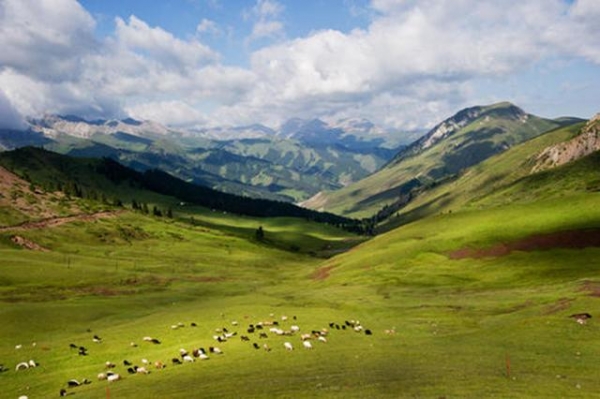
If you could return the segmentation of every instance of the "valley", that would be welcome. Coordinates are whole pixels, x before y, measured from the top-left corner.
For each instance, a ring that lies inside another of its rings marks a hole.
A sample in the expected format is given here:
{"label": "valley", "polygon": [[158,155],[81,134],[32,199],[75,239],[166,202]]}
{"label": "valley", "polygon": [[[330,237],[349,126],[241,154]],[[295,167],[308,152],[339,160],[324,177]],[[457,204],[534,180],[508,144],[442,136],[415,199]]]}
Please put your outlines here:
{"label": "valley", "polygon": [[[545,150],[595,130],[596,121],[557,124],[461,170],[456,176],[413,192],[413,199],[392,216],[378,223],[376,237],[341,229],[352,219],[322,219],[316,216],[252,215],[220,209],[226,201],[207,207],[193,201],[218,195],[208,192],[183,199],[187,186],[175,179],[158,186],[145,185],[142,173],[87,158],[74,159],[32,148],[0,153],[3,186],[0,198],[0,353],[2,397],[58,397],[61,388],[74,398],[123,397],[436,397],[592,397],[600,388],[597,373],[600,250],[596,237],[600,224],[597,151],[542,171],[535,169],[536,156]],[[183,361],[180,350],[205,349],[208,360]],[[147,369],[148,373],[130,373],[124,361]],[[120,381],[107,381],[97,376],[118,372]],[[15,365],[32,360],[36,366],[16,371]],[[133,205],[133,200],[159,212],[147,212]],[[592,315],[581,323],[573,314]],[[70,379],[90,382],[69,387]],[[70,345],[86,347],[84,356]],[[144,336],[158,339],[159,345],[144,340]]]}

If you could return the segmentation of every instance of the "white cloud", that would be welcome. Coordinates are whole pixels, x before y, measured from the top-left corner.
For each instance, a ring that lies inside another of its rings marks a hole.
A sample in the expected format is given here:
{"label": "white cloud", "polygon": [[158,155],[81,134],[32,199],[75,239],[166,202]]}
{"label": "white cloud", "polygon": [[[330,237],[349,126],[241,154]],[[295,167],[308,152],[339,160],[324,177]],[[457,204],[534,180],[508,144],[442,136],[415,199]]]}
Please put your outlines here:
{"label": "white cloud", "polygon": [[202,34],[206,33],[214,35],[219,35],[221,34],[221,30],[216,22],[205,18],[204,17],[198,25],[197,24],[196,32]]}
{"label": "white cloud", "polygon": [[93,35],[95,21],[78,3],[71,0],[1,0],[0,5],[0,70],[9,68],[37,79],[52,81],[75,80],[83,67],[81,55],[89,53],[97,45]]}
{"label": "white cloud", "polygon": [[600,66],[600,1],[579,0],[571,4],[562,0],[506,0],[502,2],[475,0],[371,0],[371,22],[367,27],[347,32],[332,30],[315,31],[303,37],[286,39],[282,16],[285,8],[276,0],[257,0],[244,16],[254,26],[248,41],[278,38],[277,42],[250,52],[249,67],[228,66],[217,51],[202,42],[203,34],[219,34],[217,22],[204,18],[188,37],[180,38],[158,26],[153,26],[133,15],[127,18],[115,18],[114,32],[105,39],[95,38],[95,20],[74,0],[0,0],[0,85],[5,97],[3,107],[25,116],[35,116],[45,112],[74,113],[95,117],[122,115],[123,109],[139,117],[177,125],[209,123],[240,124],[259,122],[274,125],[291,116],[318,117],[323,115],[362,116],[393,126],[411,128],[432,124],[459,108],[481,100],[474,96],[473,82],[484,79],[500,81],[552,59],[577,59]]}
{"label": "white cloud", "polygon": [[173,100],[169,101],[149,102],[129,107],[126,110],[131,117],[140,120],[144,120],[159,121],[164,124],[172,126],[179,126],[202,125],[206,123],[206,117],[194,107],[182,101]]}
{"label": "white cloud", "polygon": [[264,38],[274,38],[283,36],[284,30],[284,24],[278,19],[284,8],[281,4],[274,0],[257,0],[256,4],[251,10],[244,13],[244,19],[255,19],[251,35],[247,40],[252,41]]}

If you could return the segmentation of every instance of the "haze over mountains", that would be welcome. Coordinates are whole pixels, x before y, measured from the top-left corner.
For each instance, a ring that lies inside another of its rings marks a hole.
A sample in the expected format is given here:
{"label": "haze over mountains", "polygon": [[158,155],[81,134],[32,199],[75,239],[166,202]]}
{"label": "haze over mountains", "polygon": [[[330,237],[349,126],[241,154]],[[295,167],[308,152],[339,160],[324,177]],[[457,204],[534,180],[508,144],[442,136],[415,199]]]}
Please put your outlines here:
{"label": "haze over mountains", "polygon": [[47,115],[42,118],[29,120],[29,128],[21,132],[0,130],[0,148],[9,149],[26,145],[43,145],[48,149],[79,157],[109,157],[141,171],[157,167],[188,181],[237,194],[288,201],[301,201],[322,190],[337,189],[372,173],[391,159],[401,145],[402,133],[385,130],[364,119],[348,119],[327,123],[318,119],[309,120],[291,119],[277,130],[258,124],[238,127],[220,127],[192,130],[171,128],[152,121],[139,121],[129,118],[121,120],[86,120],[76,116]]}

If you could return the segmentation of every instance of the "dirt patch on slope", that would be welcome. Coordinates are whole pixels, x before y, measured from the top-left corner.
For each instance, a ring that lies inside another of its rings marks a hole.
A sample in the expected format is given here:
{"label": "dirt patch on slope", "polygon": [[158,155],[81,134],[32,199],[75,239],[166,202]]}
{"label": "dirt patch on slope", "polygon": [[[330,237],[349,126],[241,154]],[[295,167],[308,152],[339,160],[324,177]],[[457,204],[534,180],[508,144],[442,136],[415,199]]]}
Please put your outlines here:
{"label": "dirt patch on slope", "polygon": [[47,252],[50,250],[46,248],[45,248],[34,242],[23,237],[16,235],[11,237],[11,241],[15,244],[29,250],[39,251],[43,252]]}
{"label": "dirt patch on slope", "polygon": [[0,227],[0,232],[37,229],[56,227],[66,223],[80,221],[91,222],[103,218],[113,217],[124,211],[103,211],[91,214],[82,214],[60,217],[50,218],[36,221],[26,222],[18,225],[10,226]]}
{"label": "dirt patch on slope", "polygon": [[572,230],[540,235],[535,235],[516,241],[505,243],[500,243],[491,247],[478,249],[468,248],[464,248],[454,251],[449,254],[450,259],[477,258],[506,256],[513,251],[523,251],[527,252],[531,251],[546,250],[558,248],[573,249],[579,249],[591,247],[600,247],[600,229],[584,229],[582,230]]}
{"label": "dirt patch on slope", "polygon": [[330,275],[330,271],[335,267],[333,266],[324,266],[322,267],[321,267],[311,274],[310,278],[315,281],[319,281],[327,279]]}

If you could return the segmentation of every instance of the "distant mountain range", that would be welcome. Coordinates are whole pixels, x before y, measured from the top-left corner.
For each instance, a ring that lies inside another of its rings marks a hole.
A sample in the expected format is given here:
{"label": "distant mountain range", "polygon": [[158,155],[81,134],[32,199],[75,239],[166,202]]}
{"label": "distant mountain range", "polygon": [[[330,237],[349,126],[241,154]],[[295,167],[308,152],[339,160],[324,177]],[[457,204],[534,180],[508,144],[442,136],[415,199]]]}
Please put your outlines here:
{"label": "distant mountain range", "polygon": [[513,104],[505,102],[486,106],[477,106],[462,110],[437,125],[422,137],[400,150],[386,166],[362,180],[335,191],[319,193],[303,203],[304,206],[354,217],[371,217],[376,214],[375,219],[384,219],[407,205],[423,192],[458,178],[470,168],[521,143],[555,129],[583,121],[576,118],[545,119],[527,113]]}
{"label": "distant mountain range", "polygon": [[152,121],[139,121],[129,118],[121,120],[85,120],[76,116],[48,115],[42,118],[30,120],[28,131],[0,131],[0,149],[7,150],[27,145],[42,146],[53,151],[79,157],[109,157],[139,171],[158,168],[190,182],[232,193],[291,202],[303,201],[321,190],[334,190],[361,179],[374,172],[390,160],[400,148],[399,135],[385,130],[364,119],[347,119],[330,123],[316,119],[310,120],[292,119],[277,130],[258,124],[239,127],[221,127],[193,130],[173,129]]}

